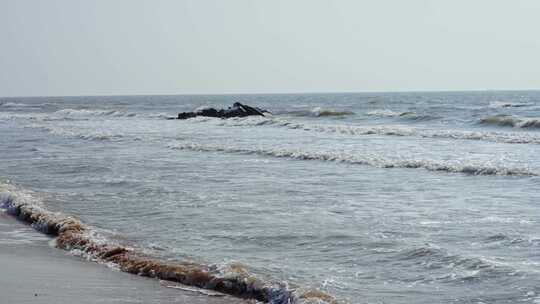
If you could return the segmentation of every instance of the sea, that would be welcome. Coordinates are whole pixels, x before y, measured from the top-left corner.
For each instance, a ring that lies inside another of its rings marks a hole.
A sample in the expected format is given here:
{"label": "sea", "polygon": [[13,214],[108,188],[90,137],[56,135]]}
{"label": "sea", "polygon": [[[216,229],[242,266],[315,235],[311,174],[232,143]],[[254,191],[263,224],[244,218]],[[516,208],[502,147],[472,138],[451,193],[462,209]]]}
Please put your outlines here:
{"label": "sea", "polygon": [[[191,261],[223,270],[232,264],[262,281],[277,282],[291,291],[317,290],[342,303],[540,303],[540,91],[478,91],[470,92],[436,92],[135,96],[25,97],[0,98],[0,192],[4,205],[17,196],[51,211],[75,217],[90,228],[98,241],[122,244],[160,261]],[[269,110],[269,115],[227,119],[200,117],[184,120],[167,119],[202,106],[226,108],[237,102]]]}

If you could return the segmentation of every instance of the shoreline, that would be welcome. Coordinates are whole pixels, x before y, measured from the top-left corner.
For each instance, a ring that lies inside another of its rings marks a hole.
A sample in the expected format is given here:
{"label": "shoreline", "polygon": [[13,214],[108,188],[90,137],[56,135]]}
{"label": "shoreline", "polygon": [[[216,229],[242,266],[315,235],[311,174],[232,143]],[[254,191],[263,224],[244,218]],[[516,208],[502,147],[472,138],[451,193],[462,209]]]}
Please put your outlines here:
{"label": "shoreline", "polygon": [[66,303],[175,303],[246,304],[251,302],[218,293],[204,294],[196,289],[191,287],[172,286],[168,287],[159,281],[118,271],[97,263],[91,262],[63,251],[51,247],[50,242],[54,239],[37,231],[28,225],[3,212],[0,212],[0,276],[0,293],[5,303]]}

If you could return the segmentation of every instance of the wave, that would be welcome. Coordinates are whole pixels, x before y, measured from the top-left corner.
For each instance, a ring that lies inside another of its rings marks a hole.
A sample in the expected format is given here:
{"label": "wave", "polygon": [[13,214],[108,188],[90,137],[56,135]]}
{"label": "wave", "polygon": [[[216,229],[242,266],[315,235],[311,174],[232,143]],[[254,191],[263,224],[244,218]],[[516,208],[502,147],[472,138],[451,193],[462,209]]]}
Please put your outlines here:
{"label": "wave", "polygon": [[485,258],[473,257],[468,257],[457,254],[452,254],[441,248],[428,245],[424,246],[409,248],[403,250],[396,254],[395,259],[403,261],[408,261],[423,266],[432,270],[443,270],[444,272],[441,276],[425,278],[421,279],[425,281],[433,281],[433,280],[450,282],[455,281],[470,281],[494,278],[498,277],[502,274],[509,274],[513,275],[518,271],[509,266],[491,261]]}
{"label": "wave", "polygon": [[338,117],[352,115],[356,113],[349,111],[342,111],[333,109],[318,107],[316,107],[310,110],[302,110],[284,111],[280,111],[272,112],[276,115],[290,115],[302,117],[331,117],[333,116]]}
{"label": "wave", "polygon": [[[280,118],[256,117],[221,119],[206,117],[197,117],[184,121],[187,123],[209,123],[217,126],[234,127],[250,127],[265,126],[283,128],[308,132],[333,133],[357,136],[375,135],[388,136],[415,136],[419,137],[461,140],[476,140],[500,143],[517,144],[540,144],[540,136],[529,133],[519,132],[471,131],[455,130],[430,130],[401,125],[383,125],[369,126],[347,125],[321,124],[311,124],[288,121]],[[89,140],[120,140],[125,138],[124,134],[112,132],[114,130],[84,130],[68,129],[52,125],[32,124],[29,126],[43,129],[54,134],[64,136]],[[166,117],[166,114],[160,113],[146,114],[149,119]],[[26,117],[23,118],[46,121],[53,120],[47,117],[38,116]],[[137,136],[134,140],[141,140]],[[13,118],[18,116],[9,115]]]}
{"label": "wave", "polygon": [[250,274],[245,268],[238,264],[231,264],[224,267],[196,263],[188,261],[175,263],[162,261],[136,249],[112,242],[97,235],[97,232],[74,217],[58,212],[53,212],[46,209],[43,204],[26,191],[22,191],[12,185],[0,183],[0,208],[4,209],[9,214],[29,224],[34,228],[39,231],[56,237],[55,247],[77,253],[97,262],[117,267],[124,272],[216,291],[243,298],[254,299],[262,302],[275,304],[328,303],[338,303],[333,297],[319,291],[311,290],[303,291],[290,289],[285,282],[262,281]]}
{"label": "wave", "polygon": [[410,111],[400,112],[396,112],[391,110],[385,109],[381,109],[383,110],[376,110],[370,111],[366,113],[368,116],[389,117],[398,117],[407,119],[420,121],[429,120],[440,119],[441,117],[440,116],[436,116],[425,114],[419,114],[415,112]]}
{"label": "wave", "polygon": [[126,112],[118,110],[111,109],[107,110],[103,109],[97,109],[93,110],[85,109],[64,109],[54,112],[53,114],[58,116],[67,117],[89,117],[102,116],[125,117],[133,117],[137,115],[136,113]]}
{"label": "wave", "polygon": [[107,117],[116,117],[120,118],[127,117],[127,118],[136,117],[152,119],[162,119],[172,117],[168,114],[159,112],[153,113],[138,113],[130,112],[114,109],[97,109],[93,110],[83,109],[63,109],[53,112],[46,113],[48,112],[33,113],[29,112],[25,113],[15,112],[0,112],[0,119],[6,120],[17,119],[25,119],[33,121],[54,121],[71,120],[75,121],[80,120],[88,120],[92,118]]}
{"label": "wave", "polygon": [[39,108],[54,107],[57,105],[53,103],[25,103],[19,102],[3,101],[5,102],[0,101],[0,108],[4,108],[13,109],[18,110],[16,109]]}
{"label": "wave", "polygon": [[377,155],[361,154],[357,153],[353,154],[340,151],[309,151],[298,148],[246,148],[222,145],[206,145],[188,142],[183,142],[169,145],[169,148],[180,150],[189,150],[205,152],[218,152],[248,154],[255,154],[265,156],[303,160],[333,161],[353,164],[366,165],[381,168],[420,168],[432,171],[438,171],[452,173],[460,173],[472,175],[491,175],[514,176],[537,176],[538,174],[525,168],[513,168],[480,163],[469,163],[415,159],[408,160],[384,158]]}
{"label": "wave", "polygon": [[[41,112],[39,113],[33,113],[29,112],[23,113],[0,112],[1,118],[6,120],[17,119],[26,119],[32,121],[52,121],[75,120],[87,120],[98,117],[133,117],[137,115],[136,113],[130,113],[117,110],[90,110],[82,109],[78,110],[74,109],[63,109],[50,113]],[[161,113],[158,117],[162,118]]]}
{"label": "wave", "polygon": [[352,115],[355,113],[348,111],[339,111],[331,109],[326,109],[319,107],[317,107],[311,110],[312,115],[317,117],[334,116],[341,116]]}
{"label": "wave", "polygon": [[[62,127],[51,126],[35,125],[31,125],[31,127],[42,129],[54,135],[60,136],[64,137],[77,138],[85,140],[106,141],[116,141],[123,140],[125,136],[123,134],[119,134],[106,130],[100,130],[96,128],[92,130],[78,130],[70,129]],[[134,140],[139,140],[139,138],[135,136]]]}
{"label": "wave", "polygon": [[446,130],[429,130],[400,125],[388,125],[366,126],[345,125],[315,124],[298,123],[276,118],[254,117],[247,117],[245,118],[218,119],[210,118],[195,118],[185,121],[202,123],[200,122],[214,123],[220,126],[236,127],[237,126],[272,126],[310,132],[335,133],[349,135],[356,135],[360,136],[365,135],[402,136],[417,136],[427,138],[434,138],[464,140],[478,140],[501,143],[518,144],[540,144],[540,137],[532,134],[517,132],[510,133],[506,132],[480,131]]}
{"label": "wave", "polygon": [[491,108],[501,108],[520,107],[525,107],[535,105],[532,103],[522,103],[516,102],[498,101],[494,101],[490,102],[488,107]]}
{"label": "wave", "polygon": [[381,109],[383,110],[375,110],[365,113],[369,116],[389,117],[393,117],[404,116],[414,114],[414,112],[396,112],[391,110],[385,109]]}
{"label": "wave", "polygon": [[497,132],[475,131],[444,130],[436,131],[430,131],[426,130],[419,132],[419,136],[431,138],[445,138],[450,139],[473,140],[478,140],[501,143],[516,144],[540,144],[540,137],[535,135],[523,133],[507,133]]}
{"label": "wave", "polygon": [[529,118],[519,117],[508,115],[494,115],[481,119],[480,122],[482,124],[512,127],[523,128],[540,128],[540,118]]}
{"label": "wave", "polygon": [[230,127],[243,126],[273,126],[282,127],[295,130],[311,131],[333,133],[337,133],[355,135],[370,135],[374,134],[385,135],[391,135],[402,136],[413,135],[414,132],[412,128],[404,126],[363,126],[341,125],[323,125],[299,123],[289,121],[281,119],[260,117],[247,117],[245,118],[232,118],[224,120],[223,119],[205,118],[195,118],[186,120],[192,122],[205,122],[214,123],[219,126],[226,126]]}
{"label": "wave", "polygon": [[484,243],[491,246],[492,245],[503,246],[507,247],[511,246],[530,247],[536,247],[540,246],[540,237],[536,236],[511,235],[501,233],[496,234],[486,237],[483,241]]}
{"label": "wave", "polygon": [[[162,119],[165,118],[169,119],[170,118],[175,118],[170,115],[171,114],[163,113],[147,113],[149,114],[141,115],[148,118],[158,118]],[[142,116],[139,114],[135,114],[131,116]]]}
{"label": "wave", "polygon": [[12,108],[17,107],[30,107],[34,105],[25,104],[23,103],[9,102],[0,102],[0,107]]}

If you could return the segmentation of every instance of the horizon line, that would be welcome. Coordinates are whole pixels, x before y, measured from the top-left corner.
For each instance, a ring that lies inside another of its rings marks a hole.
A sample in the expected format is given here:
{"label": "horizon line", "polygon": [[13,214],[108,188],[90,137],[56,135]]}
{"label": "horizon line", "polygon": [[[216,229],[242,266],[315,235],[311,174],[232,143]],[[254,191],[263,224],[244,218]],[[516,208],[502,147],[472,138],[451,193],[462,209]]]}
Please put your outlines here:
{"label": "horizon line", "polygon": [[152,94],[145,93],[125,94],[98,94],[76,95],[22,95],[0,96],[0,98],[36,98],[59,97],[120,97],[143,96],[224,96],[247,95],[299,95],[303,94],[308,95],[337,94],[371,94],[406,93],[434,93],[485,92],[523,92],[540,91],[540,88],[528,89],[468,89],[464,90],[458,89],[441,89],[399,90],[391,91],[393,90],[384,91],[380,90],[352,91],[305,91],[283,92],[239,92],[209,93],[196,93]]}

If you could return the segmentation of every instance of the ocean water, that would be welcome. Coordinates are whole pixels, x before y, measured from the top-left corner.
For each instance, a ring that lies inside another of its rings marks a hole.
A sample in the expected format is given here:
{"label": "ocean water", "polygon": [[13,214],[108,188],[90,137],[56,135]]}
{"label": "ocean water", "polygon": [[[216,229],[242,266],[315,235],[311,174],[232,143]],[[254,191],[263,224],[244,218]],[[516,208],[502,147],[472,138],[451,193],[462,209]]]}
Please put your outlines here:
{"label": "ocean water", "polygon": [[[312,94],[268,95],[68,97],[0,98],[0,186],[27,195],[51,210],[78,217],[104,239],[136,248],[151,256],[168,261],[191,261],[221,267],[240,265],[258,279],[287,283],[289,289],[319,289],[346,303],[540,303],[540,92],[486,92]],[[227,119],[203,118],[170,121],[165,118],[203,106],[226,107],[237,101],[269,110],[272,116]]]}

